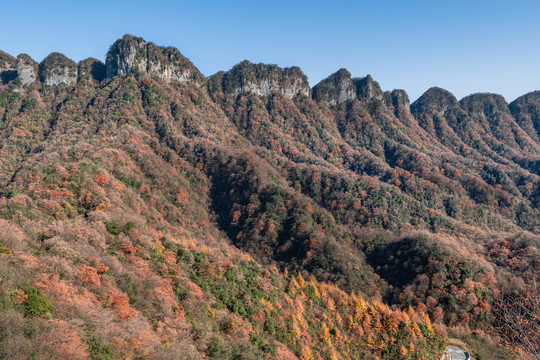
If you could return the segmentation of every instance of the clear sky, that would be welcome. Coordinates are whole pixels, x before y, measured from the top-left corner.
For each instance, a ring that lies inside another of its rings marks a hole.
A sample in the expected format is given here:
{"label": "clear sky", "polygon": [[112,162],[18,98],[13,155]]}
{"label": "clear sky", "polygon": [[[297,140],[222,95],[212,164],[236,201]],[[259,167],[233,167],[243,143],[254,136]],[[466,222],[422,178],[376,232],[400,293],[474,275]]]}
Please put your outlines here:
{"label": "clear sky", "polygon": [[263,1],[198,1],[130,0],[58,1],[2,1],[0,27],[0,49],[14,55],[25,52],[39,62],[50,52],[59,51],[76,61],[91,56],[104,61],[108,47],[126,32],[140,36],[159,45],[174,45],[206,75],[228,69],[245,59],[255,62],[273,63],[283,66],[300,65],[312,85],[344,66],[355,76],[370,74],[387,90],[398,88],[405,89],[413,101],[431,86],[443,87],[460,98],[473,92],[493,92],[502,94],[509,102],[527,92],[540,89],[540,0],[471,0],[467,1],[421,0],[319,1],[315,0]]}

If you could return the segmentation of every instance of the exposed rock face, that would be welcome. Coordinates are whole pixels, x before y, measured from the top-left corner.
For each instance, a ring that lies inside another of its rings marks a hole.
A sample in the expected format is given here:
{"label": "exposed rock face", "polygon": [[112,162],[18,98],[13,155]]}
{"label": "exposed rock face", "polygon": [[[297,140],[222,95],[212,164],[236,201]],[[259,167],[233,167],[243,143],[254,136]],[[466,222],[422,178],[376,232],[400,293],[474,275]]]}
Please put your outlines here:
{"label": "exposed rock face", "polygon": [[459,107],[459,103],[453,94],[446,90],[438,87],[433,87],[428,90],[418,99],[411,105],[411,112],[414,114],[419,113],[436,112],[444,114],[449,108]]}
{"label": "exposed rock face", "polygon": [[477,93],[464,97],[460,102],[461,107],[466,111],[471,114],[480,114],[484,116],[491,116],[497,113],[505,113],[509,115],[510,111],[506,102],[506,101],[502,95],[489,93]]}
{"label": "exposed rock face", "polygon": [[17,62],[16,58],[15,58],[9,54],[4,52],[0,50],[0,72],[8,70],[16,70]]}
{"label": "exposed rock face", "polygon": [[210,80],[211,84],[210,89],[238,95],[242,93],[250,93],[267,96],[274,92],[280,93],[290,98],[300,95],[310,96],[310,88],[306,77],[298,67],[285,68],[281,68],[275,65],[259,64],[254,64],[246,60],[234,66],[231,70],[225,73],[221,72],[212,76]]}
{"label": "exposed rock face", "polygon": [[192,81],[199,85],[203,84],[206,80],[196,67],[175,48],[171,47],[161,47],[151,43],[147,43],[143,38],[126,35],[121,39],[117,40],[111,47],[107,55],[106,64],[106,73],[107,77],[112,77],[118,75],[126,75],[133,71],[144,72],[168,82],[183,82]]}
{"label": "exposed rock face", "polygon": [[356,88],[352,81],[350,72],[343,68],[331,75],[314,86],[313,91],[313,99],[319,102],[325,102],[331,105],[339,104],[351,99],[356,99]]}
{"label": "exposed rock face", "polygon": [[4,84],[16,78],[17,74],[17,60],[12,56],[0,50],[0,81]]}
{"label": "exposed rock face", "polygon": [[383,93],[379,84],[369,75],[362,78],[351,78],[351,74],[345,69],[341,69],[322,81],[313,88],[313,96],[314,100],[319,101],[326,102],[331,105],[335,105],[356,98],[363,101],[371,101],[375,100],[385,104],[390,107],[392,107],[391,93]]}
{"label": "exposed rock face", "polygon": [[106,71],[107,77],[112,77],[118,75],[128,75],[132,70],[136,70],[144,72],[147,70],[147,44],[144,39],[126,34],[123,38],[118,40],[110,47],[106,60]]}
{"label": "exposed rock face", "polygon": [[391,92],[384,92],[384,101],[387,107],[393,110],[395,116],[399,119],[403,121],[405,117],[410,116],[410,101],[408,95],[404,90],[399,89],[395,89]]}
{"label": "exposed rock face", "polygon": [[20,81],[21,85],[25,85],[34,83],[36,81],[38,72],[38,65],[29,55],[25,54],[20,54],[17,58],[17,77]]}
{"label": "exposed rock face", "polygon": [[406,109],[410,109],[410,102],[409,97],[405,90],[397,89],[396,89],[391,92],[391,96],[392,104],[393,105],[395,109],[397,109],[401,107],[405,107]]}
{"label": "exposed rock face", "polygon": [[78,68],[76,63],[62,54],[57,52],[54,52],[50,54],[40,63],[39,68],[40,81],[47,85],[57,85],[61,83],[68,85],[77,82]]}
{"label": "exposed rock face", "polygon": [[365,76],[367,77],[361,78],[354,78],[353,81],[356,87],[356,93],[358,99],[366,101],[375,100],[383,100],[383,93],[378,82],[374,81],[370,75]]}
{"label": "exposed rock face", "polygon": [[88,58],[79,62],[78,73],[78,81],[89,80],[95,80],[99,82],[103,80],[106,76],[106,66],[100,61],[94,58]]}
{"label": "exposed rock face", "polygon": [[204,82],[204,78],[193,64],[181,54],[179,50],[173,47],[160,47],[152,43],[147,44],[148,58],[148,72],[151,76],[155,76],[168,82],[186,82],[191,80],[201,84]]}

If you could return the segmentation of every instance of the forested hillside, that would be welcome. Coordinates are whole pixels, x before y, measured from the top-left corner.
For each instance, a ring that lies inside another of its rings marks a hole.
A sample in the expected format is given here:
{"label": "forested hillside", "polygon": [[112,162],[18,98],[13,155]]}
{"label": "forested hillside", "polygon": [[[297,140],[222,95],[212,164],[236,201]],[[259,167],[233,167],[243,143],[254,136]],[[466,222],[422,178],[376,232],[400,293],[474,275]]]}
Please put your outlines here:
{"label": "forested hillside", "polygon": [[476,359],[526,358],[532,351],[523,340],[503,336],[500,304],[512,297],[530,293],[540,275],[540,92],[529,93],[508,104],[502,96],[488,93],[474,94],[459,100],[442,88],[431,88],[412,104],[404,90],[385,92],[371,76],[356,78],[343,68],[311,88],[301,69],[245,62],[207,78],[175,48],[161,47],[128,34],[111,45],[105,62],[89,58],[77,64],[60,53],[52,53],[39,64],[27,55],[12,56],[0,50],[0,358],[87,359],[440,359],[450,337],[464,340]]}

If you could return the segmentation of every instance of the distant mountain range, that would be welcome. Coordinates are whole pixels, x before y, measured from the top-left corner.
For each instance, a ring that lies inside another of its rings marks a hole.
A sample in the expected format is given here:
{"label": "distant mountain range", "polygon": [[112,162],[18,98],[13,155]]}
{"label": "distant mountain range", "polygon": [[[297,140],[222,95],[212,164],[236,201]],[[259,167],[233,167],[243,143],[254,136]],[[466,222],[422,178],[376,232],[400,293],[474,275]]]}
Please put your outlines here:
{"label": "distant mountain range", "polygon": [[500,302],[540,281],[540,91],[528,93],[508,104],[500,94],[477,93],[458,100],[444,88],[431,88],[412,104],[405,90],[384,91],[370,75],[358,79],[342,68],[311,88],[300,68],[244,62],[207,78],[175,48],[159,46],[127,34],[110,47],[105,63],[92,58],[76,63],[59,53],[52,53],[39,64],[23,53],[15,57],[0,51],[0,339],[0,358],[114,358],[192,359],[440,359],[450,337],[463,340],[474,358],[507,359],[526,356],[526,344],[515,341],[503,346],[498,339]]}

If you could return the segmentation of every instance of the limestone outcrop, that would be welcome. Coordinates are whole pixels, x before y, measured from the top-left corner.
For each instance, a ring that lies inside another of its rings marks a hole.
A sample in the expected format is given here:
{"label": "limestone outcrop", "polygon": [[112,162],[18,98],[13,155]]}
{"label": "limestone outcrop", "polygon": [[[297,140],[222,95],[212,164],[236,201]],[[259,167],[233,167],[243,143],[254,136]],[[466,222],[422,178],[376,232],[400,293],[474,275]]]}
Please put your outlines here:
{"label": "limestone outcrop", "polygon": [[69,85],[78,81],[78,67],[76,63],[62,54],[57,52],[53,52],[46,57],[39,65],[39,77],[41,82],[47,85],[58,85],[62,83]]}
{"label": "limestone outcrop", "polygon": [[356,88],[352,80],[350,72],[343,68],[331,75],[314,86],[313,91],[313,99],[319,102],[325,102],[331,105],[336,105],[344,102],[348,100],[356,98]]}

